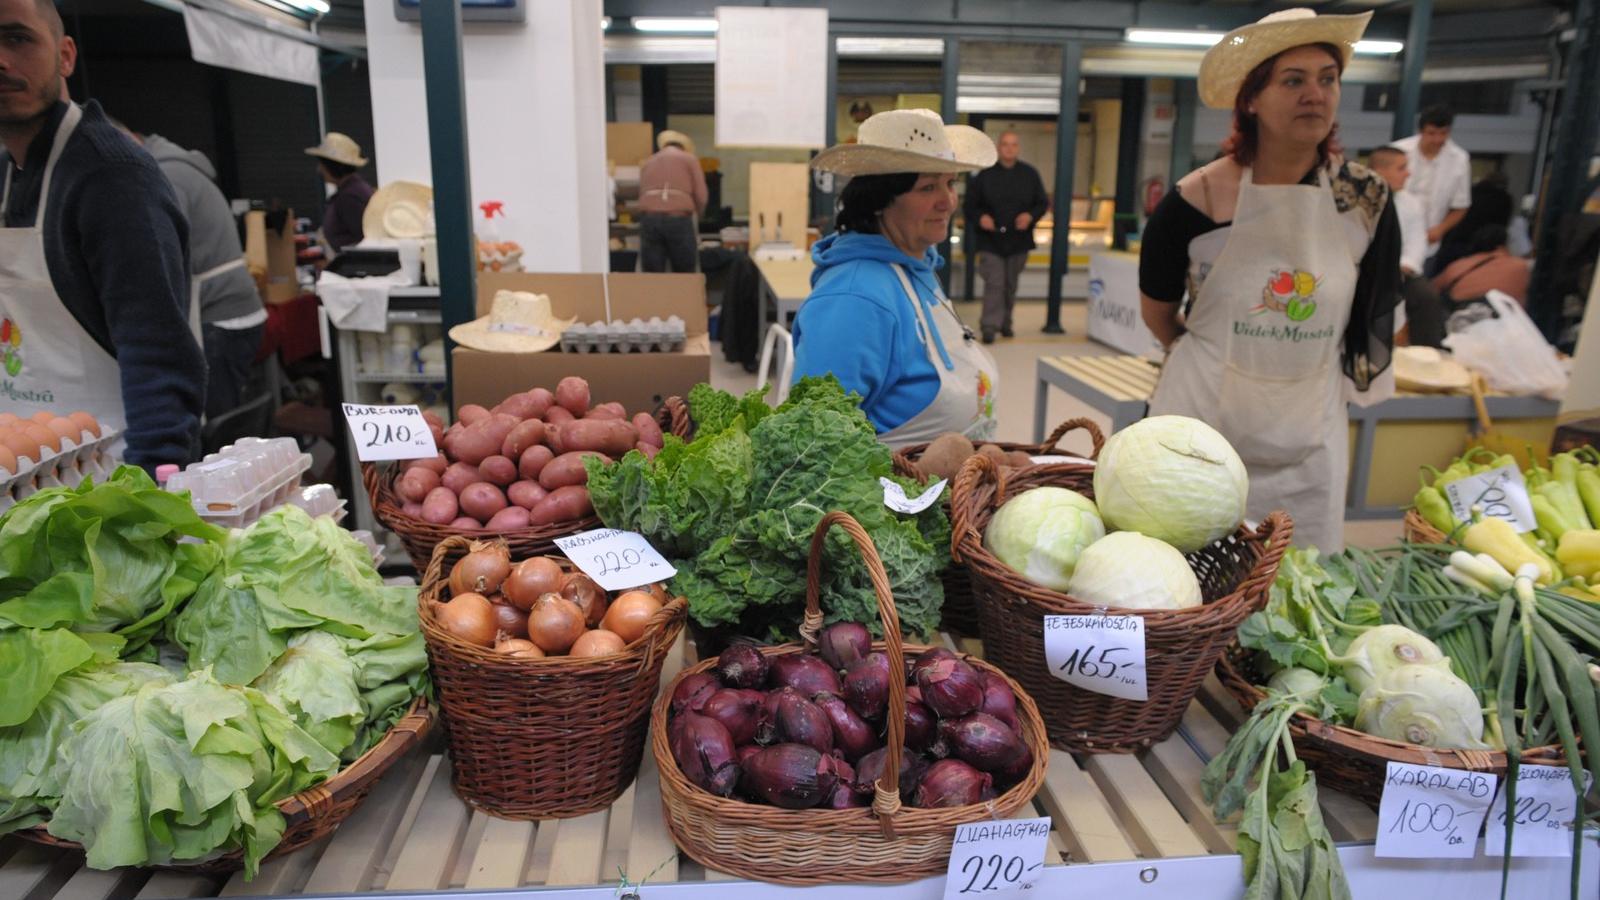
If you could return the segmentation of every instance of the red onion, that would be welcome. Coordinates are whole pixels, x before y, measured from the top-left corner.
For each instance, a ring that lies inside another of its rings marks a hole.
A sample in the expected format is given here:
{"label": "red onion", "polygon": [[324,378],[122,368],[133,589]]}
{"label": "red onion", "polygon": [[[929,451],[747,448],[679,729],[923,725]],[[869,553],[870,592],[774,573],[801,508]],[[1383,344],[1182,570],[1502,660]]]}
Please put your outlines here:
{"label": "red onion", "polygon": [[766,657],[752,644],[740,641],[732,644],[719,655],[716,669],[724,684],[733,688],[756,689],[764,686],[768,672],[768,663]]}
{"label": "red onion", "polygon": [[683,773],[692,782],[717,796],[728,797],[740,778],[740,767],[737,761],[735,745],[727,729],[719,722],[693,712],[685,712],[674,721],[669,737],[673,755]]}
{"label": "red onion", "polygon": [[818,649],[823,660],[836,670],[844,669],[857,660],[866,656],[871,651],[871,635],[865,626],[856,622],[840,622],[829,626],[822,631],[818,640]]}
{"label": "red onion", "polygon": [[931,647],[912,660],[909,665],[908,681],[918,684],[918,676],[921,669],[925,668],[942,659],[959,660],[958,654],[944,647]]}
{"label": "red onion", "polygon": [[829,716],[819,706],[793,692],[783,696],[777,706],[776,724],[779,741],[803,744],[813,747],[823,753],[829,753],[834,749],[833,731]]}
{"label": "red onion", "polygon": [[1034,761],[1033,754],[1026,744],[1019,741],[1019,753],[1007,764],[991,773],[993,776],[998,790],[1007,790],[1024,779],[1031,770]]}
{"label": "red onion", "polygon": [[[886,763],[888,748],[884,747],[866,754],[856,763],[854,784],[856,791],[870,797],[875,794],[875,783],[882,777]],[[903,748],[898,780],[901,797],[905,801],[912,796],[927,764],[920,755]]]}
{"label": "red onion", "polygon": [[840,685],[838,675],[819,657],[807,654],[787,654],[769,659],[770,678],[773,687],[791,686],[807,698],[819,692],[840,693]]}
{"label": "red onion", "polygon": [[747,744],[737,747],[736,751],[738,763],[743,766],[750,756],[764,748],[757,744]]}
{"label": "red onion", "polygon": [[764,748],[751,755],[744,765],[739,787],[749,796],[787,809],[803,809],[816,806],[831,795],[838,781],[836,761],[831,755],[820,753],[813,747],[801,744],[786,743]]}
{"label": "red onion", "polygon": [[922,703],[923,701],[921,690],[916,684],[909,684],[906,689],[906,695],[908,702],[913,702]]}
{"label": "red onion", "polygon": [[788,696],[802,698],[801,694],[792,688],[785,686],[766,692],[758,717],[755,743],[766,745],[781,741],[778,732],[778,709],[781,702]]}
{"label": "red onion", "polygon": [[871,721],[879,721],[884,717],[888,704],[890,672],[888,658],[884,653],[872,653],[849,666],[843,679],[842,696],[851,709],[862,718]]}
{"label": "red onion", "polygon": [[673,715],[686,711],[700,711],[709,697],[722,686],[714,674],[707,672],[692,674],[681,681],[674,691],[670,707]]}
{"label": "red onion", "polygon": [[904,732],[906,745],[914,750],[925,751],[933,747],[938,736],[936,716],[922,702],[907,701]]}
{"label": "red onion", "polygon": [[968,664],[957,659],[950,658],[937,660],[917,670],[917,680],[924,702],[934,714],[941,718],[958,718],[976,711],[982,704],[984,693],[983,684],[976,671]]}
{"label": "red onion", "polygon": [[819,692],[812,701],[825,713],[831,724],[835,749],[848,761],[853,762],[880,745],[873,729],[850,709],[838,696]]}
{"label": "red onion", "polygon": [[724,688],[712,693],[702,706],[700,713],[721,722],[728,730],[736,745],[752,742],[756,734],[759,712],[764,696],[759,691]]}
{"label": "red onion", "polygon": [[984,690],[980,711],[986,713],[1003,722],[1014,732],[1021,733],[1016,711],[1016,699],[1014,693],[1001,676],[987,672],[979,672],[983,684]]}
{"label": "red onion", "polygon": [[957,759],[945,759],[934,763],[923,773],[913,797],[912,805],[922,808],[957,807],[979,803],[994,798],[992,777]]}
{"label": "red onion", "polygon": [[868,806],[871,798],[858,793],[854,787],[855,773],[853,768],[846,762],[835,757],[835,765],[838,781],[832,792],[822,804],[823,808],[836,809],[858,808]]}
{"label": "red onion", "polygon": [[1017,757],[1029,752],[1018,735],[1003,722],[994,716],[979,712],[959,719],[942,720],[938,725],[940,737],[948,746],[952,757],[965,761],[980,771],[993,772],[1014,767]]}

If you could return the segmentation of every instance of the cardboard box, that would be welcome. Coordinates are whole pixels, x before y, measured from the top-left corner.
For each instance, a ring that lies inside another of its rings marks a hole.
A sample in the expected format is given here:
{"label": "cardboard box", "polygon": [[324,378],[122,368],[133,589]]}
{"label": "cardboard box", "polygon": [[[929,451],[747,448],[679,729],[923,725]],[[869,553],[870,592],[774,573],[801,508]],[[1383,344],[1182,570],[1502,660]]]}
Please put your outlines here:
{"label": "cardboard box", "polygon": [[483,273],[478,276],[477,314],[487,315],[497,290],[529,291],[549,295],[555,316],[586,321],[677,316],[684,320],[687,340],[680,352],[626,353],[565,353],[556,348],[540,353],[493,353],[458,347],[453,350],[453,398],[458,407],[472,402],[491,408],[511,394],[540,386],[552,389],[563,376],[580,376],[590,382],[592,403],[619,401],[632,413],[654,411],[668,396],[686,396],[690,388],[711,378],[704,275],[641,273],[583,274]]}
{"label": "cardboard box", "polygon": [[293,300],[301,294],[297,273],[297,252],[294,227],[295,217],[292,210],[287,210],[280,229],[268,227],[268,212],[253,209],[245,216],[246,238],[245,257],[253,273],[265,272],[265,285],[262,291],[263,301],[269,304],[282,304]]}
{"label": "cardboard box", "polygon": [[620,167],[639,165],[655,152],[653,126],[648,122],[608,122],[606,126],[606,158]]}

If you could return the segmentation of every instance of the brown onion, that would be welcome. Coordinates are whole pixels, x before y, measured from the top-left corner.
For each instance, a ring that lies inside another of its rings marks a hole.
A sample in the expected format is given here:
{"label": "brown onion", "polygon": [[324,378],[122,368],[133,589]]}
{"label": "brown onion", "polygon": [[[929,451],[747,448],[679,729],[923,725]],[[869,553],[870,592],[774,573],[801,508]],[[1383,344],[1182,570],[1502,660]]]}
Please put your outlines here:
{"label": "brown onion", "polygon": [[663,583],[657,583],[650,584],[641,589],[652,595],[664,606],[671,601],[672,597]]}
{"label": "brown onion", "polygon": [[594,629],[585,632],[574,642],[569,652],[569,656],[584,658],[610,655],[623,652],[626,643],[617,635],[603,629]]}
{"label": "brown onion", "polygon": [[938,736],[937,729],[937,720],[933,713],[922,702],[907,700],[904,732],[906,745],[916,750],[923,751],[930,749],[935,743]]}
{"label": "brown onion", "polygon": [[624,593],[615,599],[606,611],[600,626],[621,636],[628,644],[643,636],[652,617],[663,607],[651,594],[635,590]]}
{"label": "brown onion", "polygon": [[978,710],[984,698],[984,686],[976,671],[968,664],[958,659],[941,658],[917,670],[917,681],[924,702],[933,713],[942,719],[963,717]]}
{"label": "brown onion", "polygon": [[1016,733],[996,717],[979,712],[959,719],[947,719],[940,722],[938,728],[940,737],[948,747],[952,757],[965,761],[980,771],[992,772],[1014,768],[1019,756],[1031,754]]}
{"label": "brown onion", "polygon": [[735,641],[719,655],[716,670],[724,683],[731,687],[755,689],[761,687],[765,684],[769,668],[767,659],[755,646],[745,641]]}
{"label": "brown onion", "polygon": [[700,714],[715,719],[728,729],[736,744],[746,744],[754,740],[760,718],[760,710],[765,697],[759,691],[724,688],[711,694],[699,710]]}
{"label": "brown onion", "polygon": [[504,632],[512,638],[527,638],[528,615],[514,606],[505,602],[497,596],[490,598],[497,629]]}
{"label": "brown onion", "polygon": [[818,639],[818,650],[822,658],[836,670],[845,669],[852,663],[871,652],[871,634],[865,626],[856,622],[838,622],[823,629]]}
{"label": "brown onion", "polygon": [[842,681],[842,697],[854,712],[864,719],[875,722],[884,719],[888,706],[890,670],[888,657],[883,653],[872,653],[849,666]]}
{"label": "brown onion", "polygon": [[831,756],[820,752],[808,745],[790,743],[771,746],[751,755],[744,764],[739,786],[747,795],[783,808],[800,809],[815,807],[830,795],[838,782],[837,761]]}
{"label": "brown onion", "polygon": [[[854,785],[857,792],[871,797],[876,793],[875,784],[882,777],[887,760],[888,747],[882,747],[865,755],[856,763]],[[928,764],[917,754],[902,748],[898,785],[902,798],[911,798]]]}
{"label": "brown onion", "polygon": [[533,557],[519,563],[512,568],[502,587],[503,592],[507,600],[523,610],[531,610],[535,602],[545,594],[558,592],[565,575],[560,565],[548,557]]}
{"label": "brown onion", "polygon": [[849,708],[845,702],[835,695],[819,692],[812,700],[823,712],[831,723],[835,749],[848,761],[853,763],[867,753],[877,748],[880,744],[872,728]]}
{"label": "brown onion", "polygon": [[538,598],[530,611],[528,626],[529,639],[548,654],[565,654],[585,632],[585,628],[582,613],[574,603],[551,591]]}
{"label": "brown onion", "polygon": [[511,570],[509,551],[504,544],[482,541],[471,543],[470,551],[451,568],[449,582],[452,594],[473,593],[488,595],[500,590]]}
{"label": "brown onion", "polygon": [[979,675],[983,683],[984,693],[980,711],[994,717],[1004,723],[1014,732],[1021,733],[1017,716],[1015,695],[1003,677],[993,673],[980,671]]}
{"label": "brown onion", "polygon": [[494,643],[496,632],[494,612],[488,600],[480,594],[470,592],[455,595],[448,603],[436,603],[434,607],[435,621],[446,631],[462,640],[479,646],[488,647]]}
{"label": "brown onion", "polygon": [[922,776],[913,797],[912,805],[922,808],[934,808],[957,807],[979,803],[995,798],[992,776],[977,770],[967,763],[957,759],[945,759],[933,763]]}
{"label": "brown onion", "polygon": [[814,703],[795,693],[784,696],[777,706],[776,729],[780,741],[808,745],[823,753],[829,753],[834,749],[833,728],[828,715]]}
{"label": "brown onion", "polygon": [[575,572],[566,576],[559,591],[562,596],[572,601],[584,612],[586,624],[592,629],[599,626],[606,612],[608,605],[606,592],[592,579],[580,572]]}
{"label": "brown onion", "polygon": [[511,637],[502,631],[498,636],[493,649],[496,653],[520,656],[531,650],[541,657],[545,655],[537,646],[530,641],[523,639]]}
{"label": "brown onion", "polygon": [[721,688],[720,682],[712,673],[702,672],[685,677],[675,688],[671,702],[671,711],[675,714],[687,711],[699,711],[711,695]]}
{"label": "brown onion", "polygon": [[771,684],[775,687],[789,686],[800,692],[802,696],[809,697],[821,692],[841,694],[841,687],[837,674],[819,657],[807,654],[788,654],[768,659]]}
{"label": "brown onion", "polygon": [[725,727],[717,721],[692,712],[687,712],[675,719],[669,730],[669,743],[675,760],[684,774],[691,782],[716,795],[726,797],[731,795],[740,778],[740,768],[736,755],[735,744]]}

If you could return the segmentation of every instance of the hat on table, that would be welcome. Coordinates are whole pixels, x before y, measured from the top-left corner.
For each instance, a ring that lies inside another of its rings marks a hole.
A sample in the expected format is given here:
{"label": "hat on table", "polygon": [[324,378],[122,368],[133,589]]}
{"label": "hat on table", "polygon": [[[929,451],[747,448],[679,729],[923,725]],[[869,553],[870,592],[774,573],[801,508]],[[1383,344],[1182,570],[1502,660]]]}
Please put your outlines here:
{"label": "hat on table", "polygon": [[1423,346],[1395,347],[1393,354],[1393,362],[1396,385],[1400,389],[1424,392],[1464,392],[1470,388],[1471,372],[1448,355],[1435,348]]}
{"label": "hat on table", "polygon": [[926,109],[904,109],[878,113],[861,122],[855,143],[841,144],[826,149],[811,161],[812,167],[846,176],[904,173],[953,173],[978,171],[996,164],[997,154],[993,140],[977,129],[963,125],[945,125],[937,113]]}
{"label": "hat on table", "polygon": [[1371,11],[1350,15],[1318,15],[1308,8],[1292,8],[1271,13],[1255,23],[1231,30],[1205,53],[1198,73],[1198,93],[1207,107],[1231,110],[1244,79],[1256,66],[1288,49],[1309,44],[1328,43],[1341,49],[1343,65],[1348,65],[1356,43],[1360,40],[1372,15]]}
{"label": "hat on table", "polygon": [[562,334],[576,320],[555,318],[548,295],[506,290],[500,290],[494,296],[489,315],[451,329],[450,338],[458,344],[467,348],[491,352],[522,353],[543,351],[557,344]]}
{"label": "hat on table", "polygon": [[684,133],[666,128],[657,135],[656,144],[658,150],[662,149],[669,143],[679,144],[687,153],[696,154],[694,142]]}
{"label": "hat on table", "polygon": [[350,166],[359,167],[366,165],[369,160],[361,155],[361,149],[355,141],[343,133],[329,131],[319,145],[303,150],[307,155]]}
{"label": "hat on table", "polygon": [[433,192],[431,186],[404,180],[385,184],[373,193],[363,213],[362,222],[364,238],[421,238],[434,233],[433,214]]}

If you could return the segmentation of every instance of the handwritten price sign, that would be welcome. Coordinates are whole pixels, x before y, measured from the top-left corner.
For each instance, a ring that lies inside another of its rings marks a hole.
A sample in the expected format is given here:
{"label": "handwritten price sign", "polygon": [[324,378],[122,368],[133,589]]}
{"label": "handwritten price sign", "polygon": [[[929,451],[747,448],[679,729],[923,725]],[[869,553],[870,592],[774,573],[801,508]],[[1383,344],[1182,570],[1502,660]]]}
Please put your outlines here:
{"label": "handwritten price sign", "polygon": [[355,441],[358,459],[367,462],[432,458],[438,454],[431,430],[417,405],[391,406],[343,403],[343,412]]}
{"label": "handwritten price sign", "polygon": [[638,533],[611,529],[596,529],[557,539],[553,541],[575,565],[607,591],[618,591],[667,580],[676,574],[675,568]]}
{"label": "handwritten price sign", "polygon": [[1045,616],[1044,633],[1046,661],[1053,676],[1083,689],[1125,699],[1144,701],[1148,699],[1146,673],[1146,650],[1144,620],[1137,616],[1090,615],[1086,616]]}
{"label": "handwritten price sign", "polygon": [[1454,769],[1389,762],[1379,812],[1379,826],[1375,855],[1379,857],[1419,858],[1471,858],[1475,853],[1478,836],[1495,795],[1498,776]]}
{"label": "handwritten price sign", "polygon": [[988,821],[958,826],[952,848],[945,885],[944,900],[955,900],[959,898],[1019,896],[1030,890],[1043,874],[1043,855],[1051,824],[1050,817],[1030,819]]}
{"label": "handwritten price sign", "polygon": [[1505,790],[1500,791],[1491,807],[1485,832],[1485,854],[1498,857],[1504,854],[1506,826],[1510,825],[1512,832],[1512,857],[1570,857],[1572,850],[1572,831],[1576,807],[1576,795],[1570,772],[1567,768],[1524,764],[1519,766],[1514,807],[1508,811]]}
{"label": "handwritten price sign", "polygon": [[1505,519],[1520,533],[1536,530],[1537,525],[1523,476],[1515,465],[1508,465],[1493,470],[1457,480],[1445,485],[1444,492],[1458,521],[1466,522],[1472,519],[1471,509],[1475,506],[1481,507],[1484,516]]}

